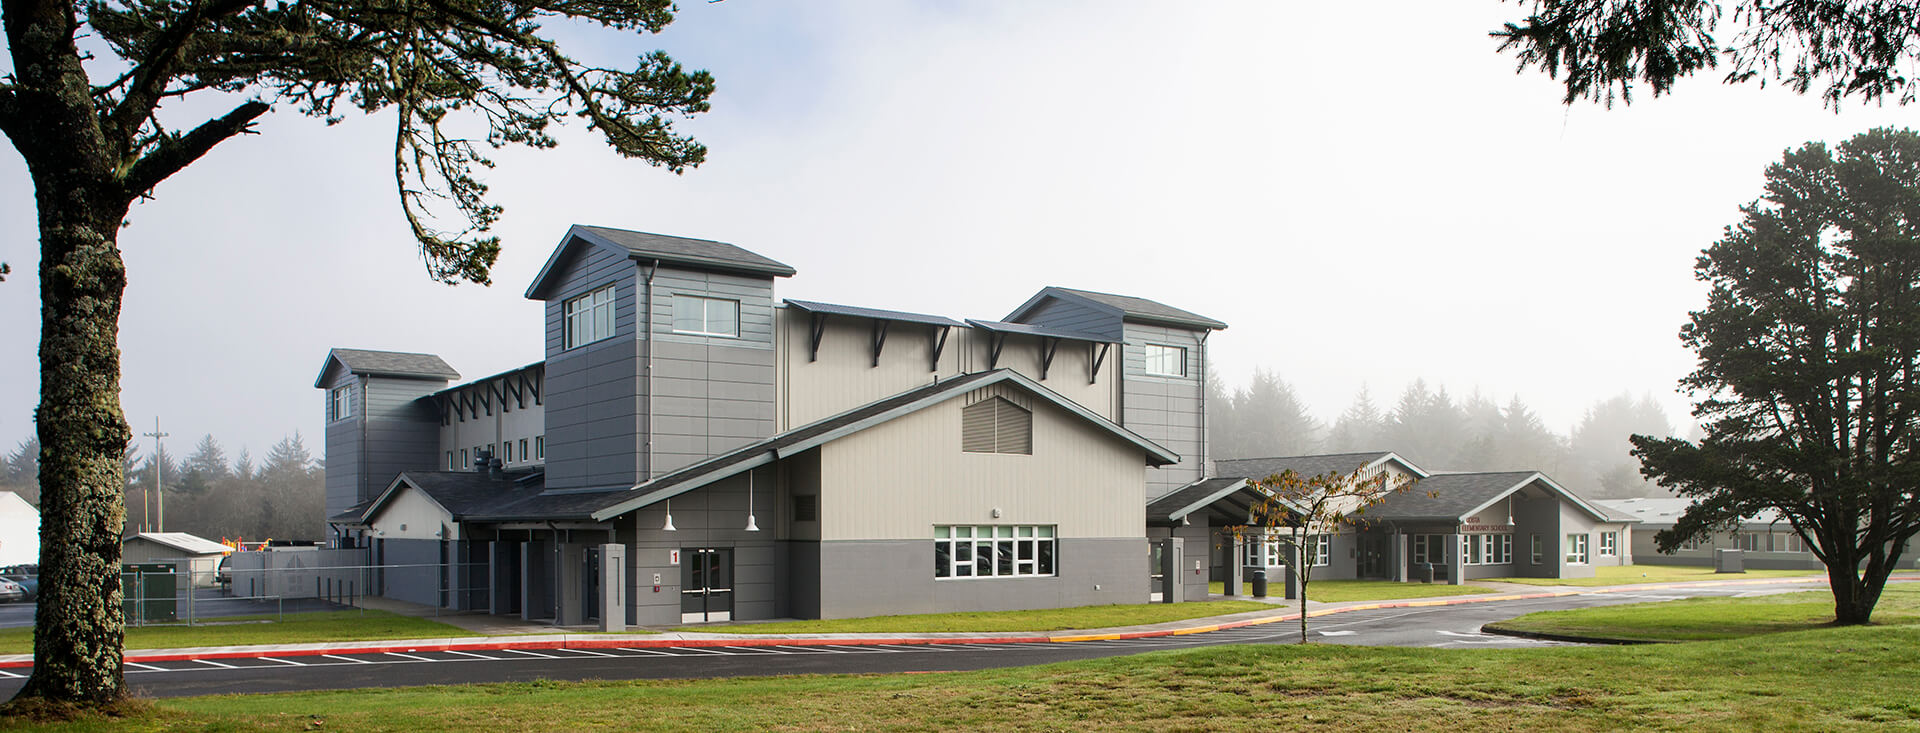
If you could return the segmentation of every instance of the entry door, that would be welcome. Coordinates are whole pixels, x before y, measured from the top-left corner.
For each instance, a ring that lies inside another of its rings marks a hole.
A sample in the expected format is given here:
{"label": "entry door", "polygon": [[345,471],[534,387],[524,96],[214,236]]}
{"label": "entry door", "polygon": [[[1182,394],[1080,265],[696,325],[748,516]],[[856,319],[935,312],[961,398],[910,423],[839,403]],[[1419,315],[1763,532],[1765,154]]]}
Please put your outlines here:
{"label": "entry door", "polygon": [[1385,554],[1383,550],[1383,538],[1376,536],[1362,535],[1360,543],[1360,565],[1358,576],[1365,578],[1377,578],[1385,576]]}
{"label": "entry door", "polygon": [[701,623],[731,620],[733,600],[733,550],[729,548],[684,548],[682,552],[682,623]]}
{"label": "entry door", "polygon": [[600,599],[600,570],[601,562],[599,547],[588,547],[583,555],[582,579],[582,606],[585,610],[584,618],[588,621],[599,621],[601,606]]}
{"label": "entry door", "polygon": [[1157,540],[1150,539],[1148,543],[1148,558],[1149,566],[1148,571],[1150,591],[1148,601],[1154,603],[1161,602],[1164,598],[1165,578],[1164,571],[1164,558],[1165,544]]}

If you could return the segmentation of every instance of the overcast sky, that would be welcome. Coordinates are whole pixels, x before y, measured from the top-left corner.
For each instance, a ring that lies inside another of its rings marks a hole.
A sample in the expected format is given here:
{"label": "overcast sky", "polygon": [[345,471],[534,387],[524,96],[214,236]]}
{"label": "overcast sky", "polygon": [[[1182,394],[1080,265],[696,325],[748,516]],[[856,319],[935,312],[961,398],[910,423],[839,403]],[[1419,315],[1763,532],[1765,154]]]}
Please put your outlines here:
{"label": "overcast sky", "polygon": [[[588,223],[731,242],[794,266],[799,276],[777,283],[777,296],[996,320],[1047,284],[1143,296],[1229,322],[1210,342],[1217,369],[1236,385],[1261,365],[1289,380],[1323,420],[1333,419],[1365,384],[1384,409],[1415,376],[1465,395],[1518,396],[1564,433],[1593,401],[1625,391],[1654,394],[1684,431],[1687,402],[1673,387],[1693,363],[1674,335],[1705,290],[1691,278],[1693,258],[1761,192],[1762,170],[1788,147],[1909,121],[1915,109],[1848,106],[1839,115],[1781,88],[1722,87],[1716,75],[1680,83],[1674,96],[1618,108],[1560,104],[1561,87],[1538,73],[1519,74],[1485,34],[1520,11],[1493,0],[1330,3],[971,2],[967,3],[692,1],[662,36],[569,35],[580,55],[615,64],[658,47],[718,78],[712,112],[682,125],[711,148],[708,163],[679,177],[617,156],[576,126],[553,152],[503,151],[487,180],[507,214],[496,229],[506,242],[491,287],[437,285],[426,277],[396,206],[390,167],[391,117],[353,118],[331,128],[283,109],[160,187],[120,234],[130,276],[121,328],[124,409],[139,433],[160,417],[176,454],[207,433],[256,455],[296,429],[320,452],[324,402],[312,383],[330,346],[434,352],[472,379],[541,360],[540,307],[522,292],[569,224]],[[33,196],[22,162],[10,147],[0,154],[0,256],[16,270],[0,290],[0,450],[28,437],[37,396],[38,300]]]}

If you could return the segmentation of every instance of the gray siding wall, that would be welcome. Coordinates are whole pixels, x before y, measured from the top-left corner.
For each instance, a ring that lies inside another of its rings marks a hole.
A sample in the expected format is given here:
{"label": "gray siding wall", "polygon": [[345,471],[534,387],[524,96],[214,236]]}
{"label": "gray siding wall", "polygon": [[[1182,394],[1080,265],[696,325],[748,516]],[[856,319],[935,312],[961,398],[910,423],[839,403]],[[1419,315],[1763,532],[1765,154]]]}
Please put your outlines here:
{"label": "gray siding wall", "polygon": [[[552,488],[598,487],[637,483],[643,473],[644,400],[639,341],[639,270],[626,256],[596,247],[582,247],[575,256],[557,268],[557,283],[546,303],[546,374],[544,392],[546,432],[547,485]],[[566,350],[564,340],[565,301],[609,284],[616,285],[614,337]]]}
{"label": "gray siding wall", "polygon": [[382,492],[401,471],[434,469],[437,465],[438,417],[431,405],[418,399],[446,386],[446,381],[364,377],[339,370],[321,393],[323,415],[332,389],[344,386],[352,386],[352,417],[327,423],[325,446],[325,488],[327,516],[333,516]]}
{"label": "gray siding wall", "polygon": [[[1146,469],[1146,499],[1156,498],[1202,477],[1203,470],[1205,435],[1202,406],[1204,394],[1202,376],[1207,368],[1202,332],[1176,328],[1126,323],[1123,353],[1123,385],[1121,423],[1131,430],[1178,454],[1181,460],[1177,465]],[[1145,348],[1149,343],[1186,348],[1186,375],[1182,377],[1148,376],[1145,371]]]}
{"label": "gray siding wall", "polygon": [[384,545],[379,560],[383,566],[381,595],[386,598],[437,607],[443,604],[441,592],[446,583],[445,574],[452,570],[442,565],[441,541],[385,538],[379,541]]}
{"label": "gray siding wall", "polygon": [[1147,549],[1142,538],[1060,539],[1057,551],[1058,576],[1041,578],[934,579],[934,549],[932,540],[832,541],[819,543],[819,578],[820,618],[849,618],[879,615],[975,611],[995,611],[1138,603],[1148,594]]}
{"label": "gray siding wall", "polygon": [[1020,321],[1036,325],[1095,334],[1118,340],[1124,337],[1124,328],[1121,314],[1101,310],[1081,303],[1064,301],[1056,298],[1049,298]]}
{"label": "gray siding wall", "polygon": [[[774,434],[775,411],[774,320],[772,278],[662,269],[655,279],[653,329],[655,340],[653,388],[655,392],[653,426],[655,432],[652,475],[658,476]],[[739,301],[739,338],[674,333],[672,328],[674,295],[690,295]]]}

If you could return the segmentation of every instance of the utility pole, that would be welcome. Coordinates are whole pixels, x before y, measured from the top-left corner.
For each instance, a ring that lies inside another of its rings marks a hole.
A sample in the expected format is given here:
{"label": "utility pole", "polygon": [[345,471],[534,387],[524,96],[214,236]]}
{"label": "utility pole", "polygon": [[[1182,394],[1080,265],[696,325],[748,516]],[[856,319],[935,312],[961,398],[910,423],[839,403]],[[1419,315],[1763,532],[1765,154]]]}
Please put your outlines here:
{"label": "utility pole", "polygon": [[160,419],[156,416],[154,432],[143,434],[144,436],[154,438],[156,446],[153,458],[156,482],[155,481],[156,514],[155,531],[164,531],[164,500],[162,474],[164,466],[162,448],[160,439],[170,435],[160,431]]}

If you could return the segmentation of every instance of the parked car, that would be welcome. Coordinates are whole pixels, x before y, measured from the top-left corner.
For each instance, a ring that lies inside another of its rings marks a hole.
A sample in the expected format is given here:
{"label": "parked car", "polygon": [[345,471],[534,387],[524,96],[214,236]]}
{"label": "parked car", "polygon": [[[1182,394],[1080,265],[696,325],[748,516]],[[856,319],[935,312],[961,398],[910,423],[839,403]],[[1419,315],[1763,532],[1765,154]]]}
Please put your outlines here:
{"label": "parked car", "polygon": [[32,601],[37,599],[38,589],[38,575],[26,574],[7,573],[0,575],[0,579],[11,581],[22,586],[26,593],[25,600]]}
{"label": "parked car", "polygon": [[18,602],[28,600],[29,598],[26,588],[20,583],[0,577],[0,602]]}

